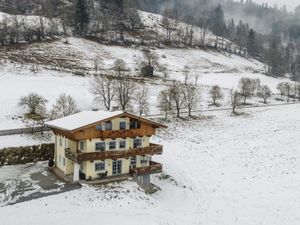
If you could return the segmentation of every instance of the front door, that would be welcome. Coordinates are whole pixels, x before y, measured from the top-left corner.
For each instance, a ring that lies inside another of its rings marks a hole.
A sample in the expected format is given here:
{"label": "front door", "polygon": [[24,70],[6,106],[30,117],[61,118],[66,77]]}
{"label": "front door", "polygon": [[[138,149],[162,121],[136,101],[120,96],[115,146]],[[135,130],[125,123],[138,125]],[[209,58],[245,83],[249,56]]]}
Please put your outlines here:
{"label": "front door", "polygon": [[115,160],[114,162],[113,160],[113,164],[112,173],[113,175],[117,175],[122,174],[122,161],[120,160]]}

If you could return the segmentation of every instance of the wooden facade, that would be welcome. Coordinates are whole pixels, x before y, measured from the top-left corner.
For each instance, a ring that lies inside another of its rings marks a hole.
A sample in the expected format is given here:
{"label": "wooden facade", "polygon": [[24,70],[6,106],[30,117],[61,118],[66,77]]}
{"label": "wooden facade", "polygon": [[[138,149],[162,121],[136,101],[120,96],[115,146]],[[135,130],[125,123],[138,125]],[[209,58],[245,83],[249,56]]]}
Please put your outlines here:
{"label": "wooden facade", "polygon": [[92,125],[88,127],[86,127],[72,131],[67,131],[59,129],[53,128],[53,130],[56,135],[60,135],[68,138],[75,141],[81,140],[94,139],[104,139],[109,138],[113,139],[118,138],[125,138],[130,137],[130,138],[147,136],[149,137],[155,135],[155,132],[157,127],[155,125],[145,122],[142,121],[139,128],[134,129],[118,130],[100,130],[100,131],[96,129],[97,125],[101,124],[100,122]]}

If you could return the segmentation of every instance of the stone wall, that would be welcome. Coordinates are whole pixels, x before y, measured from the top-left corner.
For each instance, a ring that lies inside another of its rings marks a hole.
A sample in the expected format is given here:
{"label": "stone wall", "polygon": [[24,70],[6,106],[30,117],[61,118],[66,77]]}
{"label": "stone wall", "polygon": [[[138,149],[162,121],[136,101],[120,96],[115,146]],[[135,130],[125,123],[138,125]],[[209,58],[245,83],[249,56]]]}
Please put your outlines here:
{"label": "stone wall", "polygon": [[7,165],[23,164],[32,162],[43,161],[49,160],[50,158],[54,158],[54,144],[41,144],[41,145],[22,147],[12,147],[8,148],[0,149],[0,166]]}

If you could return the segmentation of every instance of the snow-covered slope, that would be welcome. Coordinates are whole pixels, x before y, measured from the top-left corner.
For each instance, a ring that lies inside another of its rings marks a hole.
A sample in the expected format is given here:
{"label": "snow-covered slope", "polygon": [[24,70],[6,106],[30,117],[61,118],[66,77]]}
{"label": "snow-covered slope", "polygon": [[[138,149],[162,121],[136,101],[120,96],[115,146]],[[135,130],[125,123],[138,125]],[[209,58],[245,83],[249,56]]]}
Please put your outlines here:
{"label": "snow-covered slope", "polygon": [[161,179],[153,175],[153,182],[161,187],[161,191],[149,196],[143,193],[134,182],[127,182],[101,187],[84,187],[78,190],[0,208],[0,215],[2,223],[6,225],[53,224],[71,224],[75,225],[99,223],[133,225],[137,224],[154,225],[197,225],[201,224],[210,225],[220,224],[225,225],[294,225],[299,223],[300,193],[299,161],[300,157],[299,150],[300,108],[296,105],[280,106],[270,109],[249,110],[250,116],[232,117],[228,114],[223,112],[215,114],[213,118],[209,118],[197,121],[187,121],[171,124],[168,129],[159,133],[152,141],[163,144],[165,149],[163,155],[153,159],[164,163],[164,173],[172,177]]}
{"label": "snow-covered slope", "polygon": [[[235,44],[225,38],[221,38],[215,35],[207,28],[202,30],[202,28],[192,25],[186,24],[186,23],[169,19],[169,22],[171,30],[170,38],[175,42],[180,43],[184,36],[188,41],[191,36],[192,38],[191,44],[197,46],[201,46],[201,45],[214,47],[216,46],[221,49],[225,49],[227,46],[227,50],[231,50],[233,52],[240,52],[238,51],[244,52],[245,50],[240,48]],[[158,37],[156,35],[152,36],[152,42],[157,38],[163,40],[166,38],[166,30],[163,25],[163,17],[162,15],[150,13],[142,11],[138,11],[142,22],[145,27],[145,30],[148,31],[147,37],[151,37],[151,33],[157,33]],[[147,39],[143,41],[147,43]],[[203,43],[200,42],[203,41]]]}
{"label": "snow-covered slope", "polygon": [[6,26],[9,28],[13,27],[23,32],[25,28],[28,30],[32,29],[35,30],[41,27],[41,25],[44,29],[45,34],[51,30],[53,31],[51,32],[57,32],[62,33],[63,31],[62,25],[60,20],[58,19],[52,19],[45,17],[41,16],[23,15],[12,15],[7,13],[1,12],[0,13],[0,23],[2,26]]}
{"label": "snow-covered slope", "polygon": [[[129,48],[117,46],[108,46],[84,39],[76,38],[69,38],[67,45],[63,39],[45,43],[36,43],[18,48],[13,48],[8,51],[1,51],[0,56],[2,60],[0,79],[0,129],[5,129],[25,126],[20,119],[11,119],[21,114],[23,110],[16,106],[20,97],[32,92],[36,92],[42,95],[48,99],[48,109],[55,103],[55,99],[62,93],[67,93],[74,97],[82,110],[89,110],[100,107],[94,103],[92,94],[89,91],[90,75],[94,73],[94,59],[98,54],[102,63],[101,67],[103,73],[112,73],[111,69],[115,60],[119,58],[124,60],[130,69],[132,75],[139,75],[138,65],[142,56],[142,48]],[[225,89],[230,89],[237,86],[239,79],[245,76],[253,78],[260,78],[263,84],[268,84],[271,88],[273,92],[276,92],[276,85],[283,80],[262,75],[264,65],[255,60],[245,58],[235,55],[231,55],[219,52],[196,49],[153,49],[159,57],[159,63],[169,69],[169,80],[173,80],[184,81],[184,66],[188,65],[191,69],[189,80],[193,82],[196,76],[199,76],[198,84],[202,86],[210,86],[218,84]],[[159,93],[168,83],[164,83],[158,79],[148,80],[146,84],[150,90],[150,100],[151,106],[150,113],[158,113],[157,102],[157,97]],[[202,105],[207,106],[209,100],[205,93],[209,87],[203,88]],[[67,72],[61,72],[60,70],[64,71],[77,72],[87,76],[75,76]],[[224,105],[229,104],[225,98]],[[160,72],[156,72],[157,76],[161,76]]]}

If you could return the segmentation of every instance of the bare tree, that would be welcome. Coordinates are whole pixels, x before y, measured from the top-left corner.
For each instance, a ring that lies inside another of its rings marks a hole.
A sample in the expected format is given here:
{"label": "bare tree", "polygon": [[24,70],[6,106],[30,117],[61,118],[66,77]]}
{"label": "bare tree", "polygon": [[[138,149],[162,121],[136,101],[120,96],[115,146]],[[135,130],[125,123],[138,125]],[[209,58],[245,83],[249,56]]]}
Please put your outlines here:
{"label": "bare tree", "polygon": [[267,104],[267,100],[270,96],[271,98],[271,93],[272,93],[270,89],[267,85],[262,85],[259,89],[258,93],[257,93],[259,97],[263,98],[264,102],[264,104]]}
{"label": "bare tree", "polygon": [[20,28],[21,28],[18,17],[18,15],[16,15],[12,17],[11,35],[11,39],[13,39],[15,40],[11,42],[13,43],[18,43],[19,41]]}
{"label": "bare tree", "polygon": [[120,59],[116,59],[114,63],[114,64],[113,68],[117,76],[118,75],[119,77],[123,75],[124,77],[124,72],[127,70],[126,63],[124,60]]}
{"label": "bare tree", "polygon": [[166,34],[167,40],[166,38],[167,43],[171,44],[171,35],[175,27],[176,22],[174,21],[176,20],[171,19],[173,15],[173,14],[172,10],[167,9],[163,12],[163,16],[161,21],[162,27],[166,30]]}
{"label": "bare tree", "polygon": [[197,87],[199,78],[200,77],[199,74],[195,74],[197,75],[194,75],[194,80],[195,78],[194,85],[196,85]]}
{"label": "bare tree", "polygon": [[176,112],[176,116],[179,117],[180,117],[180,112],[182,108],[183,108],[185,103],[184,99],[183,90],[182,92],[182,87],[174,82],[172,86],[170,87],[170,91],[172,103],[174,105]]}
{"label": "bare tree", "polygon": [[295,82],[292,89],[293,102],[295,102],[296,101],[298,88],[297,83]]}
{"label": "bare tree", "polygon": [[142,63],[141,61],[141,66],[145,66],[147,65],[152,67],[159,66],[159,65],[158,61],[159,57],[155,51],[152,51],[148,48],[146,48],[142,50],[143,56]]}
{"label": "bare tree", "polygon": [[241,99],[241,96],[239,92],[237,91],[231,90],[231,101],[232,113],[236,114],[236,110],[238,106],[239,107]]}
{"label": "bare tree", "polygon": [[104,104],[104,105],[107,110],[111,110],[111,105],[116,93],[116,86],[115,88],[116,83],[114,80],[106,76],[95,76],[91,82],[90,83],[90,92],[95,95],[97,101],[98,101]]}
{"label": "bare tree", "polygon": [[94,68],[97,75],[99,69],[100,68],[102,63],[101,58],[101,56],[100,55],[96,55],[93,61],[94,63]]}
{"label": "bare tree", "polygon": [[8,20],[6,15],[5,14],[2,18],[2,22],[0,24],[0,44],[3,45],[7,42],[8,30],[9,30],[8,27]]}
{"label": "bare tree", "polygon": [[38,39],[46,37],[45,36],[45,29],[44,18],[41,16],[39,16],[39,23],[38,34],[39,32],[38,37]]}
{"label": "bare tree", "polygon": [[194,33],[193,26],[191,26],[191,28],[189,32],[188,43],[191,47],[193,44],[193,37]]}
{"label": "bare tree", "polygon": [[149,92],[148,88],[140,87],[136,92],[135,96],[135,100],[137,107],[138,112],[140,116],[145,115],[147,115],[149,110],[149,104],[148,100],[149,96]]}
{"label": "bare tree", "polygon": [[37,115],[41,115],[44,114],[46,106],[45,108],[45,106],[47,102],[47,100],[43,97],[36,93],[31,93],[21,98],[18,104],[19,106],[23,107],[27,107],[29,110],[29,114]]}
{"label": "bare tree", "polygon": [[203,48],[205,44],[205,40],[208,29],[208,22],[206,18],[201,18],[199,25],[201,29],[200,38],[200,43]]}
{"label": "bare tree", "polygon": [[168,78],[168,70],[166,66],[160,66],[160,71],[161,71],[163,75],[163,79],[165,82]]}
{"label": "bare tree", "polygon": [[56,103],[57,104],[53,105],[53,109],[51,110],[50,115],[51,119],[55,119],[65,117],[76,113],[79,112],[76,102],[72,96],[64,94],[61,94],[56,101]]}
{"label": "bare tree", "polygon": [[286,96],[287,98],[287,102],[289,102],[291,93],[292,91],[292,87],[290,83],[288,82],[282,82],[278,84],[277,89],[280,91],[281,97]]}
{"label": "bare tree", "polygon": [[277,90],[280,92],[281,98],[286,95],[286,87],[285,82],[282,82],[277,85]]}
{"label": "bare tree", "polygon": [[118,101],[120,106],[121,106],[121,109],[125,111],[130,105],[131,101],[132,103],[134,92],[135,94],[136,85],[134,81],[125,76],[121,77],[123,78],[118,79],[116,83],[116,87],[117,101]]}
{"label": "bare tree", "polygon": [[134,7],[130,8],[127,8],[125,11],[126,17],[129,22],[131,26],[131,30],[134,31],[139,27],[143,26],[142,25],[141,19],[137,9]]}
{"label": "bare tree", "polygon": [[172,101],[170,92],[170,88],[168,88],[160,92],[158,99],[159,101],[159,107],[162,113],[163,112],[165,115],[165,119],[167,119],[170,112],[171,112],[172,108]]}
{"label": "bare tree", "polygon": [[183,69],[185,79],[184,80],[184,84],[187,85],[190,73],[191,68],[187,65],[184,66],[184,71]]}
{"label": "bare tree", "polygon": [[285,84],[286,88],[287,102],[291,101],[290,100],[290,98],[292,90],[292,85],[290,83],[286,82]]}
{"label": "bare tree", "polygon": [[259,88],[260,84],[260,80],[258,79],[252,79],[244,77],[245,78],[241,78],[239,82],[239,91],[241,98],[242,96],[244,100],[244,104],[246,104],[247,97],[248,98],[249,98],[253,95],[254,95],[256,90]]}
{"label": "bare tree", "polygon": [[188,108],[188,115],[191,116],[192,116],[191,114],[192,110],[195,110],[200,99],[199,94],[197,90],[196,86],[189,84],[185,85],[184,85],[182,89],[183,93],[183,99],[187,108]]}
{"label": "bare tree", "polygon": [[217,105],[216,101],[219,99],[222,99],[223,98],[223,94],[220,87],[217,85],[216,85],[212,87],[210,91],[210,94],[213,101],[213,105]]}
{"label": "bare tree", "polygon": [[296,91],[299,101],[300,99],[300,84],[298,82],[297,87],[297,91]]}

